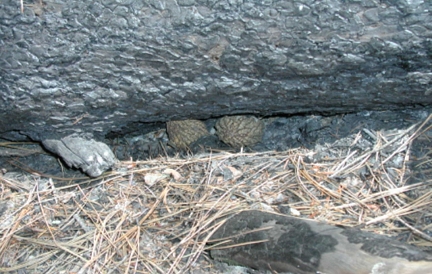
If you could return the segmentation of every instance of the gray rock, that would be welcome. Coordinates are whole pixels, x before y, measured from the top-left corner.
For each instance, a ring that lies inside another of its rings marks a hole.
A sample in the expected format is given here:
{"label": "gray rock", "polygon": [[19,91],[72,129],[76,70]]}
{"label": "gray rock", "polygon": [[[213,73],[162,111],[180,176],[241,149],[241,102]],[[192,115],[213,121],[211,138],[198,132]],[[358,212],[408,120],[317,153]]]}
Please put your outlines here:
{"label": "gray rock", "polygon": [[96,177],[101,175],[105,171],[112,167],[117,161],[111,150],[106,144],[75,135],[71,135],[59,140],[49,139],[42,142],[45,148],[54,153],[60,156],[69,167],[79,168],[80,169],[91,177]]}

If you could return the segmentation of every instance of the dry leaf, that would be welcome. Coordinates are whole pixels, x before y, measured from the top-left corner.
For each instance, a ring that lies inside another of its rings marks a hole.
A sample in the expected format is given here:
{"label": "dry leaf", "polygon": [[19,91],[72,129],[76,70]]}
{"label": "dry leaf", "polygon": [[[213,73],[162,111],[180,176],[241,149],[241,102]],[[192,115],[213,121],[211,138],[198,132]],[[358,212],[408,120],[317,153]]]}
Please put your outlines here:
{"label": "dry leaf", "polygon": [[162,180],[163,179],[167,178],[167,176],[166,174],[154,173],[148,173],[144,175],[144,180],[147,185],[152,186],[156,183]]}
{"label": "dry leaf", "polygon": [[296,209],[291,207],[290,210],[291,215],[294,216],[299,216],[302,214]]}
{"label": "dry leaf", "polygon": [[232,173],[235,178],[239,177],[244,174],[242,172],[238,170],[233,167],[229,166],[226,166],[226,168],[228,168]]}
{"label": "dry leaf", "polygon": [[182,178],[181,174],[177,171],[173,169],[168,168],[163,171],[163,174],[166,174],[172,176],[175,181],[177,181]]}

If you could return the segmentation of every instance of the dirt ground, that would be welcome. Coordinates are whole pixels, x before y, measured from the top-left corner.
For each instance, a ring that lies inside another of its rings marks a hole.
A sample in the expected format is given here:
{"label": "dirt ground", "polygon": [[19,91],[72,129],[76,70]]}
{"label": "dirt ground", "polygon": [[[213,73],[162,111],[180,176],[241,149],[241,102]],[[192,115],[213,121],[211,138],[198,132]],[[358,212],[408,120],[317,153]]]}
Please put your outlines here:
{"label": "dirt ground", "polygon": [[[431,150],[432,127],[430,110],[367,112],[330,116],[263,117],[266,127],[263,141],[255,147],[235,151],[214,139],[200,140],[187,151],[180,152],[167,145],[168,140],[163,125],[137,132],[107,140],[120,161],[116,167],[99,178],[90,179],[76,170],[70,170],[59,160],[45,151],[36,143],[17,143],[4,140],[0,147],[1,188],[0,203],[0,272],[21,273],[41,272],[56,273],[212,273],[254,272],[243,268],[231,268],[212,260],[208,254],[212,245],[206,242],[226,216],[246,209],[257,209],[317,220],[336,225],[359,227],[364,230],[386,235],[428,251],[432,251],[431,172],[432,155]],[[211,130],[215,120],[207,120],[206,125]]]}

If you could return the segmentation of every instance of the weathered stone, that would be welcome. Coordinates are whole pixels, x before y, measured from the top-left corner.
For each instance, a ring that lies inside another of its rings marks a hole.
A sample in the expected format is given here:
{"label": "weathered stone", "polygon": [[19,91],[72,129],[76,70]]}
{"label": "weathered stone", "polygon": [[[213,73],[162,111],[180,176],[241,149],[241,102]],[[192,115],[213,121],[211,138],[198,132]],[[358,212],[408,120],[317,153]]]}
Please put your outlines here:
{"label": "weathered stone", "polygon": [[217,134],[221,141],[235,148],[250,146],[254,145],[261,141],[264,133],[264,123],[259,119],[255,117],[251,116],[225,116],[217,121],[216,126]]}
{"label": "weathered stone", "polygon": [[200,138],[209,134],[205,124],[201,121],[197,120],[183,120],[181,121],[173,121],[167,122],[167,131],[170,141],[176,148],[181,149],[186,149],[191,144],[196,141]]}

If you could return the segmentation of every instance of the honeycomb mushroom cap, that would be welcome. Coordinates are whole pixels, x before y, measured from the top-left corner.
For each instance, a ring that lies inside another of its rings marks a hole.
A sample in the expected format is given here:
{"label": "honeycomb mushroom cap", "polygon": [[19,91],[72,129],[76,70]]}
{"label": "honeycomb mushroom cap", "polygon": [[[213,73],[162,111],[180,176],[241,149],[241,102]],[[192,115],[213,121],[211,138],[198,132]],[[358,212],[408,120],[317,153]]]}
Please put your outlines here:
{"label": "honeycomb mushroom cap", "polygon": [[254,145],[261,141],[264,133],[264,125],[263,121],[253,116],[225,116],[217,121],[216,128],[217,134],[220,140],[229,145],[235,148],[250,146]]}
{"label": "honeycomb mushroom cap", "polygon": [[171,121],[167,122],[167,131],[170,141],[176,148],[180,149],[184,149],[188,147],[192,143],[196,141],[200,138],[209,134],[205,124],[201,121],[197,120],[184,120],[180,121]]}

